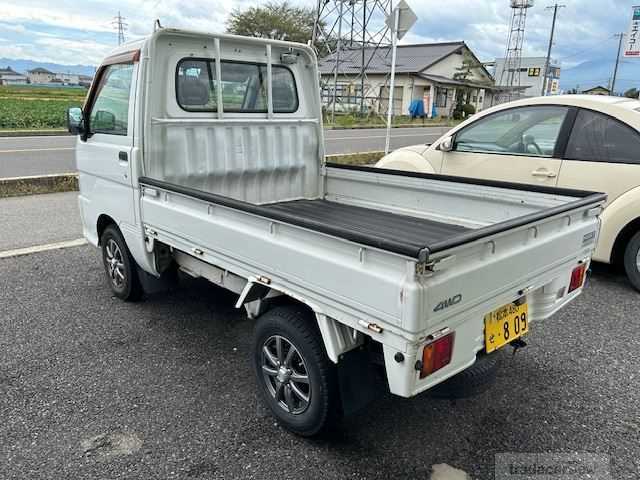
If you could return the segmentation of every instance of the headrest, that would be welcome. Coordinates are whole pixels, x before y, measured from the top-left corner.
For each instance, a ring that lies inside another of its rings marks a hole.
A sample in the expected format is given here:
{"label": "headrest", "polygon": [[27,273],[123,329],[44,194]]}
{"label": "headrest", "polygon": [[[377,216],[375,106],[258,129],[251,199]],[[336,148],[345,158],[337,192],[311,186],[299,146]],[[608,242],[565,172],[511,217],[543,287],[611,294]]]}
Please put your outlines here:
{"label": "headrest", "polygon": [[184,76],[179,77],[178,86],[178,95],[179,103],[184,106],[205,106],[209,101],[209,90],[206,84],[197,78],[192,76]]}

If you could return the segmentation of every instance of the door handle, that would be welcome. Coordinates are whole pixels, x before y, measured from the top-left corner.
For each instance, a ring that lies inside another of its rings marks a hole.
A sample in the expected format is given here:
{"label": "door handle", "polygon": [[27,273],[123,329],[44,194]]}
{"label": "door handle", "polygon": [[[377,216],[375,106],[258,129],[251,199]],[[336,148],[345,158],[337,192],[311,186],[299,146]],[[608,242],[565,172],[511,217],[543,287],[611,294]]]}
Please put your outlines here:
{"label": "door handle", "polygon": [[553,178],[557,177],[557,173],[550,171],[541,170],[537,170],[530,173],[533,174],[531,175],[538,177]]}
{"label": "door handle", "polygon": [[126,162],[128,162],[128,156],[127,152],[123,151],[120,151],[118,155],[119,161]]}

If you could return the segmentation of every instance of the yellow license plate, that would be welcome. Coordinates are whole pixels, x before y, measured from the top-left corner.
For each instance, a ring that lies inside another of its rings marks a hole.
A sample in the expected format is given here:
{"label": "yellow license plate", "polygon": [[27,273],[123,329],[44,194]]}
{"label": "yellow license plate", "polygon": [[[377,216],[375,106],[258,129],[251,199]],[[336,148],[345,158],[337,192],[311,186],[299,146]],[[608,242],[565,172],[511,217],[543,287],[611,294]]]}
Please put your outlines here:
{"label": "yellow license plate", "polygon": [[485,344],[487,353],[493,352],[516,339],[527,333],[529,328],[528,313],[528,306],[526,302],[520,304],[512,303],[504,306],[486,315],[484,320],[485,326]]}

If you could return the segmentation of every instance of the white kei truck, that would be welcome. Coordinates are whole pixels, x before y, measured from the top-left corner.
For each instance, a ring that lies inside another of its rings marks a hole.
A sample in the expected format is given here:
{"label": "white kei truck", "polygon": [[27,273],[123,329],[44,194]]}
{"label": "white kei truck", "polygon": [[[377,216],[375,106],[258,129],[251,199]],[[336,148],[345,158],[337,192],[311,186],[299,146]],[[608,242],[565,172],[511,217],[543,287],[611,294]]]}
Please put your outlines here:
{"label": "white kei truck", "polygon": [[159,28],[147,38],[121,46],[102,62],[82,108],[71,108],[66,115],[70,131],[78,135],[76,154],[80,190],[79,201],[85,238],[101,250],[107,279],[115,296],[132,301],[178,272],[206,279],[237,294],[237,304],[256,322],[251,358],[260,396],[283,427],[303,436],[315,435],[342,416],[364,407],[383,388],[400,397],[412,397],[446,381],[471,382],[476,376],[464,376],[480,365],[488,365],[504,345],[522,346],[524,335],[580,295],[599,232],[599,215],[607,196],[591,192],[325,163],[318,64],[313,48],[297,43]]}

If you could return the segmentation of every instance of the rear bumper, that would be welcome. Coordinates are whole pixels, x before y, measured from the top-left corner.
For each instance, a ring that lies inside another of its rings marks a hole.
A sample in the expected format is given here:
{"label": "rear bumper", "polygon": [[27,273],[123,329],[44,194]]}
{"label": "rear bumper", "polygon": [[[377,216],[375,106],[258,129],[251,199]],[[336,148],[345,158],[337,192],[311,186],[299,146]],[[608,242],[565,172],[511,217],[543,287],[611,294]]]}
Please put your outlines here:
{"label": "rear bumper", "polygon": [[[404,397],[412,397],[433,387],[466,369],[475,363],[478,352],[485,351],[484,324],[484,315],[519,298],[518,292],[512,292],[511,295],[500,296],[492,307],[483,306],[468,312],[445,327],[448,331],[455,332],[455,340],[451,362],[446,366],[421,380],[416,363],[422,359],[422,353],[427,341],[416,344],[407,345],[404,361],[398,362],[395,356],[398,351],[385,345],[384,350],[385,365],[391,393]],[[542,322],[548,319],[561,309],[574,300],[581,294],[583,287],[579,288],[571,293],[567,293],[574,264],[565,268],[550,281],[524,294],[529,305],[529,319],[531,326],[530,332],[535,334],[536,328],[543,328]],[[443,326],[439,326],[438,331],[442,330]]]}

